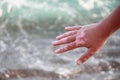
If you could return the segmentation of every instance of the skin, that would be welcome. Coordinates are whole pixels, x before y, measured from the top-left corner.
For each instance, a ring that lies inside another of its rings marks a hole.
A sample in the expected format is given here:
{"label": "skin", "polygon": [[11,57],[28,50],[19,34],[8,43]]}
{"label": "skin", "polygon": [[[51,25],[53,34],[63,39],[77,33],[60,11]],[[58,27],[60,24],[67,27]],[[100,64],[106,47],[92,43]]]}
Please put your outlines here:
{"label": "skin", "polygon": [[67,32],[57,37],[56,36],[56,41],[55,41],[52,43],[54,46],[65,45],[61,48],[56,50],[55,52],[59,54],[64,52],[72,50],[76,48],[84,47],[88,48],[88,50],[80,56],[81,57],[77,60],[77,64],[81,64],[83,63],[96,53],[106,42],[111,35],[117,30],[120,28],[120,6],[118,6],[110,15],[103,20],[101,22],[88,25],[80,26],[65,27],[65,29]]}

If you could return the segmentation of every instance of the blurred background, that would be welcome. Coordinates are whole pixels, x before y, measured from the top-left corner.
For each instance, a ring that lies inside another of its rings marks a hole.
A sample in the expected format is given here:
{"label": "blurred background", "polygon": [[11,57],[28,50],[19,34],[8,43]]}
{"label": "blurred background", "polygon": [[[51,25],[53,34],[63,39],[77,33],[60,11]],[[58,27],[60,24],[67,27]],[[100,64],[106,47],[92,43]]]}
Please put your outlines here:
{"label": "blurred background", "polygon": [[53,52],[56,48],[51,45],[51,42],[55,40],[55,37],[65,32],[63,27],[69,26],[73,26],[89,24],[98,22],[107,16],[119,5],[120,5],[120,0],[0,0],[0,80],[119,80],[120,78],[120,32],[119,30],[114,34],[111,36],[107,43],[100,51],[96,53],[96,55],[83,64],[79,66],[75,64],[75,60],[85,51],[86,51],[86,48],[82,48],[76,49],[70,52],[66,52],[66,53],[61,55],[57,55]]}

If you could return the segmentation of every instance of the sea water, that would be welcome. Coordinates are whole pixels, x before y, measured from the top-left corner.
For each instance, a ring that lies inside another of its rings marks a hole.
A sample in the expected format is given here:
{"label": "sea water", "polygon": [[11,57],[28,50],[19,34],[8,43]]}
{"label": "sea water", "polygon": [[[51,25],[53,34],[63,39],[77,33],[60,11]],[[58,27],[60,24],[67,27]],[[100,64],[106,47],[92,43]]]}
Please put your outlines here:
{"label": "sea water", "polygon": [[70,26],[85,25],[87,24],[99,22],[101,20],[111,13],[111,11],[115,9],[120,3],[120,1],[118,0],[63,0],[0,0],[0,80],[119,80],[120,78],[120,33],[119,29],[114,35],[113,34],[103,48],[92,57],[88,61],[81,65],[77,65],[75,64],[75,60],[83,53],[88,49],[84,48],[80,48],[60,55],[55,54],[54,50],[57,48],[51,45],[51,42],[55,40],[55,37],[65,32],[63,27]]}

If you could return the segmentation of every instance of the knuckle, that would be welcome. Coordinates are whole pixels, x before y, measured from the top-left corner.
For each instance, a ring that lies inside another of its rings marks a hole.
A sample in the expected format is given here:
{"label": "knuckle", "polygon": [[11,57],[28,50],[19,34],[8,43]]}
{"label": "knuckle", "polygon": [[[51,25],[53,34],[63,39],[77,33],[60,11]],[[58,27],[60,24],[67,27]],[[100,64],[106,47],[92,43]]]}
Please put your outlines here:
{"label": "knuckle", "polygon": [[68,35],[72,32],[66,32],[65,35]]}
{"label": "knuckle", "polygon": [[62,43],[66,42],[70,39],[67,38],[65,38],[61,40]]}
{"label": "knuckle", "polygon": [[72,48],[76,46],[70,44],[69,43],[68,48]]}
{"label": "knuckle", "polygon": [[76,41],[76,45],[79,46],[84,46],[86,42],[83,40],[79,40],[81,41]]}
{"label": "knuckle", "polygon": [[77,31],[72,31],[71,34],[74,34],[78,31],[76,30]]}
{"label": "knuckle", "polygon": [[65,42],[70,41],[69,37],[68,37],[64,39]]}
{"label": "knuckle", "polygon": [[66,46],[64,47],[63,48],[64,52],[65,51],[69,49],[69,48],[70,47]]}

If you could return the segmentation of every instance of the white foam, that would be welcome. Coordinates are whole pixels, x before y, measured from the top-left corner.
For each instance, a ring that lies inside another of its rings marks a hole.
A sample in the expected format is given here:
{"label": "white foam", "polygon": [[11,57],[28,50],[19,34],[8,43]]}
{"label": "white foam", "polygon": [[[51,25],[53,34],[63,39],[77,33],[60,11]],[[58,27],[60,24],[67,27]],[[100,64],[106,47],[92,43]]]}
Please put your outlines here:
{"label": "white foam", "polygon": [[2,9],[0,7],[0,17],[2,17],[3,13]]}

